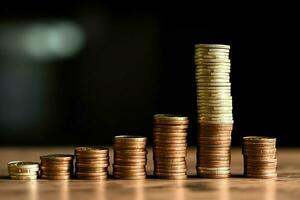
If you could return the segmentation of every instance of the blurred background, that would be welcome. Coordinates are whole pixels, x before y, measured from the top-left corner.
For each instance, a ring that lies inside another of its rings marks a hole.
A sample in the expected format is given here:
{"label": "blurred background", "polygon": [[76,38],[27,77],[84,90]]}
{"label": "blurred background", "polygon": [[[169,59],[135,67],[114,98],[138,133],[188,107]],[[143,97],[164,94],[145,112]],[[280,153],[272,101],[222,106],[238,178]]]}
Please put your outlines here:
{"label": "blurred background", "polygon": [[231,45],[232,72],[231,76],[235,123],[233,137],[233,145],[240,145],[242,137],[246,135],[265,135],[277,137],[280,146],[292,146],[299,145],[300,134],[298,130],[299,92],[298,57],[299,32],[297,28],[299,16],[290,6],[270,4],[218,4],[214,2],[210,5],[202,3],[194,4],[187,1],[163,5],[159,3],[142,3],[138,1],[100,1],[96,2],[82,1],[32,1],[15,1],[3,3],[0,8],[0,145],[5,146],[79,145],[88,144],[92,145],[111,144],[114,136],[121,134],[134,134],[145,135],[152,139],[152,119],[154,113],[177,113],[186,115],[190,118],[189,145],[195,145],[197,132],[196,99],[193,57],[193,47],[195,43],[222,43]]}

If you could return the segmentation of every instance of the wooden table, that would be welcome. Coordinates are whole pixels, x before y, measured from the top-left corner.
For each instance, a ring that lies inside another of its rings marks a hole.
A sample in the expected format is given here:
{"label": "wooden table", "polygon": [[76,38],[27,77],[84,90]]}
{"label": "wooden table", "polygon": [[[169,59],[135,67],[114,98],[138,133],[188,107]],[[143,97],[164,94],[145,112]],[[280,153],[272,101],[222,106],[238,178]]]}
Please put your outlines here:
{"label": "wooden table", "polygon": [[[179,181],[171,180],[160,180],[150,177],[143,181],[139,181],[119,180],[109,179],[105,181],[92,181],[80,180],[58,181],[43,180],[31,181],[18,181],[8,179],[6,163],[11,160],[16,160],[39,161],[39,156],[44,154],[53,153],[72,153],[74,148],[0,148],[0,199],[7,200],[21,199],[32,200],[42,199],[43,200],[56,200],[60,199],[65,200],[74,200],[78,199],[91,200],[95,199],[99,200],[112,199],[123,200],[121,199],[134,200],[148,200],[152,199],[163,200],[169,199],[176,200],[201,200],[217,199],[222,200],[236,199],[239,200],[245,199],[256,200],[262,199],[266,200],[277,199],[300,199],[300,149],[278,149],[278,173],[279,177],[276,179],[251,179],[242,177],[243,167],[241,150],[237,148],[232,150],[232,169],[233,177],[226,179],[201,179],[195,177],[195,148],[189,148],[188,159],[189,175],[192,175],[186,180]],[[152,154],[149,150],[147,170],[150,175],[152,172]]]}

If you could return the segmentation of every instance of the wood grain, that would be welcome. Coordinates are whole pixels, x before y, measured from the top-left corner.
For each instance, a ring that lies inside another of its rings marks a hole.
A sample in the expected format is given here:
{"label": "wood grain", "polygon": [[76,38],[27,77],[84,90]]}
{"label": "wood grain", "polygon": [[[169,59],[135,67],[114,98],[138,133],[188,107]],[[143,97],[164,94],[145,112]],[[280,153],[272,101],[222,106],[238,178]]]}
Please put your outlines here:
{"label": "wood grain", "polygon": [[[105,181],[92,181],[80,180],[58,181],[39,180],[35,181],[18,181],[7,179],[7,172],[6,163],[11,160],[39,161],[39,156],[51,153],[73,153],[73,148],[0,148],[0,199],[7,200],[21,199],[32,200],[42,199],[45,200],[56,199],[69,200],[86,199],[91,200],[95,199],[99,200],[112,199],[123,200],[150,200],[154,199],[163,200],[170,199],[174,200],[213,199],[227,200],[232,199],[246,199],[257,200],[262,199],[266,200],[279,199],[300,199],[300,149],[278,149],[278,171],[279,177],[276,179],[250,179],[242,177],[243,167],[242,157],[240,148],[232,150],[232,169],[233,177],[221,180],[197,178],[195,176],[195,149],[190,147],[188,157],[189,179],[180,181],[164,180],[155,179],[151,176],[147,179],[143,181],[130,181],[109,179]],[[147,170],[149,174],[152,174],[152,155],[149,149]]]}

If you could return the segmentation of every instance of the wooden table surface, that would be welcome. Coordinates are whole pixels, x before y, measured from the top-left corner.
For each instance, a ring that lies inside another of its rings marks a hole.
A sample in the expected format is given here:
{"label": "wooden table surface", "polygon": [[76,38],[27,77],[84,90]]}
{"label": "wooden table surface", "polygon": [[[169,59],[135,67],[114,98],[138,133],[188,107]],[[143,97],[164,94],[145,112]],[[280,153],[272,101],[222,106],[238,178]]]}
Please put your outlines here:
{"label": "wooden table surface", "polygon": [[[240,200],[244,199],[257,200],[262,199],[266,200],[279,199],[289,200],[294,199],[300,199],[300,149],[278,149],[278,179],[251,179],[242,177],[243,167],[241,148],[232,149],[232,165],[231,165],[233,177],[226,179],[207,179],[195,177],[195,148],[190,148],[188,154],[188,165],[190,177],[186,180],[158,180],[150,176],[148,179],[141,181],[109,179],[105,181],[72,180],[66,181],[41,180],[33,181],[19,181],[7,179],[7,162],[11,160],[38,161],[40,155],[52,153],[73,153],[73,148],[0,148],[0,199],[7,200],[21,199],[32,200],[40,199],[45,200],[51,199],[52,200],[74,200],[81,199],[88,200],[99,199],[103,200],[107,199],[128,200],[149,200],[153,199],[162,200],[170,199],[175,200],[186,200],[201,199],[205,200],[214,199],[224,200],[235,199]],[[149,150],[147,170],[149,174],[152,174],[152,168],[153,164],[151,151]]]}

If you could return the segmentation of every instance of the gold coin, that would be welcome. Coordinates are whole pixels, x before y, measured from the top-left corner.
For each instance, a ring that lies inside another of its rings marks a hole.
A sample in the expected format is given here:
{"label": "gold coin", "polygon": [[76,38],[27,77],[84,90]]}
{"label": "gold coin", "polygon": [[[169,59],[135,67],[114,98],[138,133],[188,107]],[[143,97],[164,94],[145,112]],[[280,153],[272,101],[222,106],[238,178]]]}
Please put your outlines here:
{"label": "gold coin", "polygon": [[41,177],[42,179],[57,180],[66,180],[71,178],[73,176],[69,175],[60,175],[62,176],[58,175],[59,176],[52,175],[48,175],[42,174]]}
{"label": "gold coin", "polygon": [[195,48],[209,48],[224,49],[230,49],[230,45],[220,44],[195,44]]}
{"label": "gold coin", "polygon": [[18,180],[35,180],[39,177],[37,175],[25,176],[21,176],[14,175],[10,176],[11,179]]}

